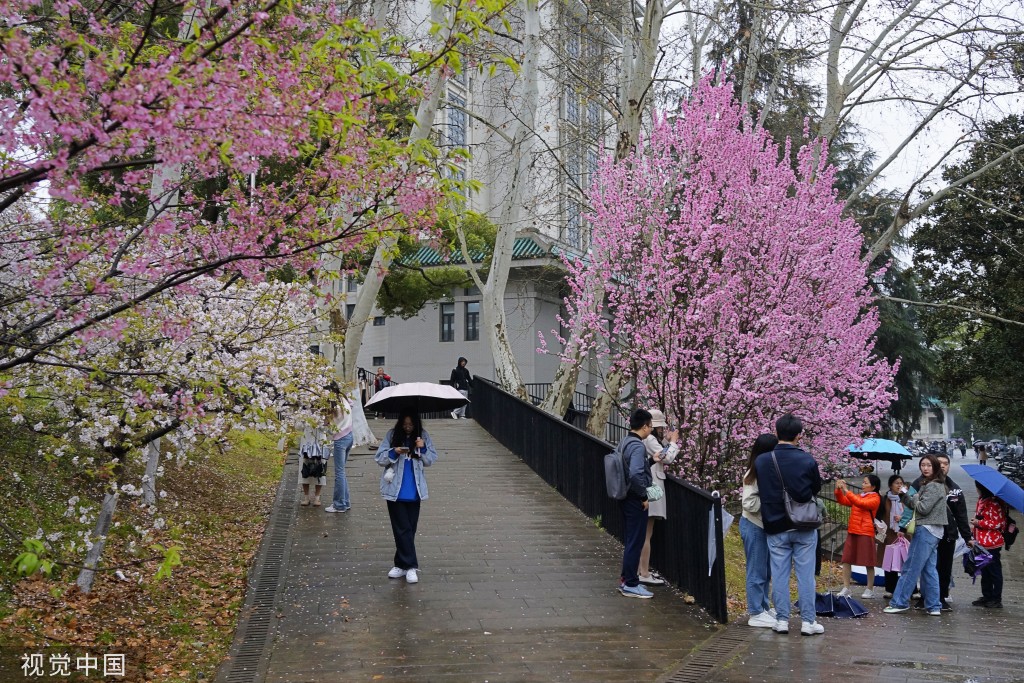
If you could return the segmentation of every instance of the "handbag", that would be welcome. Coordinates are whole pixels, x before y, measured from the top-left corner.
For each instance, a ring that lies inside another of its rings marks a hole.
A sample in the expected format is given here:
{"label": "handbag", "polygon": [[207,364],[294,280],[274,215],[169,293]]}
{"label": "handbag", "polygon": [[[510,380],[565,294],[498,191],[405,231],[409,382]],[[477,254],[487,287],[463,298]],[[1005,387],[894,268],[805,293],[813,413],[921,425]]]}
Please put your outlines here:
{"label": "handbag", "polygon": [[788,518],[795,528],[805,530],[820,528],[821,518],[816,504],[813,499],[806,502],[796,502],[790,496],[784,482],[777,461],[776,455],[773,450],[771,455],[782,486],[784,507]]}
{"label": "handbag", "polygon": [[663,491],[660,486],[653,484],[647,488],[646,490],[648,501],[653,502],[660,500],[663,496]]}
{"label": "handbag", "polygon": [[885,543],[888,527],[885,522],[876,518],[873,520],[875,532],[875,538],[878,543]]}

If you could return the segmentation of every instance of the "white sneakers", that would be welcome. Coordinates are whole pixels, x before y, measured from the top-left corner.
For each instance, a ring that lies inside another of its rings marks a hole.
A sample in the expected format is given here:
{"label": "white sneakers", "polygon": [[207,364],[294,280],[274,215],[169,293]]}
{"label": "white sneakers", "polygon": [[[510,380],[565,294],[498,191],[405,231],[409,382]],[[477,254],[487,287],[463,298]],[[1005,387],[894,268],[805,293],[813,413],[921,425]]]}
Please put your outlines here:
{"label": "white sneakers", "polygon": [[837,593],[837,597],[847,597],[851,595],[851,592],[848,587],[844,587],[841,591]]}
{"label": "white sneakers", "polygon": [[665,585],[666,581],[661,577],[652,573],[652,574],[647,576],[639,575],[639,582],[647,585]]}
{"label": "white sneakers", "polygon": [[452,410],[451,413],[452,418],[457,420],[459,417],[456,411]]}
{"label": "white sneakers", "polygon": [[[801,635],[808,636],[823,634],[825,629],[822,625],[817,622],[809,622],[803,621],[801,628]],[[774,632],[782,634],[788,634],[789,630],[789,624],[787,620],[778,619],[774,621],[772,628]],[[759,617],[763,616],[767,613],[762,613],[762,615],[756,615]],[[747,623],[754,626],[751,622],[753,618]]]}
{"label": "white sneakers", "polygon": [[760,628],[774,628],[777,622],[777,619],[767,611],[751,616],[747,621],[748,626]]}
{"label": "white sneakers", "polygon": [[823,634],[825,629],[822,625],[815,621],[813,622],[809,622],[803,621],[801,628],[801,635],[808,636]]}
{"label": "white sneakers", "polygon": [[407,582],[411,584],[418,583],[418,572],[415,568],[407,570],[396,567],[391,568],[387,575],[389,579],[393,579],[405,577]]}
{"label": "white sneakers", "polygon": [[875,596],[873,592],[870,588],[868,588],[860,595],[864,599],[873,599]]}

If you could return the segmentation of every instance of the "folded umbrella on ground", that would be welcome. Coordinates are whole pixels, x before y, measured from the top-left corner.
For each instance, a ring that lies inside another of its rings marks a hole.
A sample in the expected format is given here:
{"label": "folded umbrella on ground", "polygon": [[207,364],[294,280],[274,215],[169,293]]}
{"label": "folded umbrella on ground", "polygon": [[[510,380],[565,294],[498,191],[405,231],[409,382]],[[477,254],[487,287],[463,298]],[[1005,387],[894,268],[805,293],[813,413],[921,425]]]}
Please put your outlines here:
{"label": "folded umbrella on ground", "polygon": [[816,593],[815,610],[817,616],[821,616],[837,618],[858,618],[868,615],[869,611],[858,601],[848,596],[840,596],[830,591],[826,593]]}

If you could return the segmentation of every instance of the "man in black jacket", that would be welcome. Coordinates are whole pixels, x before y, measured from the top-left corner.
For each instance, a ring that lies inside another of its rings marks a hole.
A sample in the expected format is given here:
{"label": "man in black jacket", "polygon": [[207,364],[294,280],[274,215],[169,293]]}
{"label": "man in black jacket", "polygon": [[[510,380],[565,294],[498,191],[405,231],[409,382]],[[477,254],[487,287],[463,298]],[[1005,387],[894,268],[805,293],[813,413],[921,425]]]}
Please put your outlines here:
{"label": "man in black jacket", "polygon": [[811,455],[797,446],[803,431],[802,420],[789,413],[776,420],[776,434],[780,442],[772,453],[765,453],[757,459],[755,464],[761,504],[761,513],[770,553],[773,601],[777,614],[777,620],[773,630],[778,633],[788,633],[791,600],[789,590],[791,572],[797,576],[798,598],[802,621],[801,634],[810,636],[823,633],[825,628],[815,620],[815,579],[814,574],[817,533],[816,529],[796,529],[785,510],[783,495],[783,485],[794,502],[807,503],[820,491],[822,483],[817,464]]}
{"label": "man in black jacket", "polygon": [[[450,384],[464,396],[468,399],[472,378],[467,368],[468,360],[464,357],[458,357],[457,365],[452,371],[450,379]],[[466,407],[465,405],[451,412],[453,419],[461,417],[466,420]]]}
{"label": "man in black jacket", "polygon": [[639,563],[645,540],[648,515],[647,488],[652,485],[651,465],[643,442],[653,431],[653,416],[648,410],[638,409],[630,416],[630,431],[620,444],[628,485],[627,496],[620,501],[624,524],[624,549],[619,591],[623,596],[644,599],[651,599],[654,595],[640,584],[638,572]]}

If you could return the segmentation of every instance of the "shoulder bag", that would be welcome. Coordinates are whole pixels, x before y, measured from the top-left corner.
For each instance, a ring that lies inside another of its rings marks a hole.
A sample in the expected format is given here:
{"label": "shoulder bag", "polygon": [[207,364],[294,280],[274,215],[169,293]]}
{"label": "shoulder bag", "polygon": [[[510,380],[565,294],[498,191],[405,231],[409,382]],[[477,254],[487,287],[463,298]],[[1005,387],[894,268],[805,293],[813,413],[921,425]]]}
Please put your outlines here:
{"label": "shoulder bag", "polygon": [[792,499],[787,490],[777,461],[776,454],[772,451],[771,456],[783,490],[783,498],[786,514],[790,521],[796,529],[805,530],[820,528],[821,520],[817,506],[813,499],[807,502],[797,502]]}

